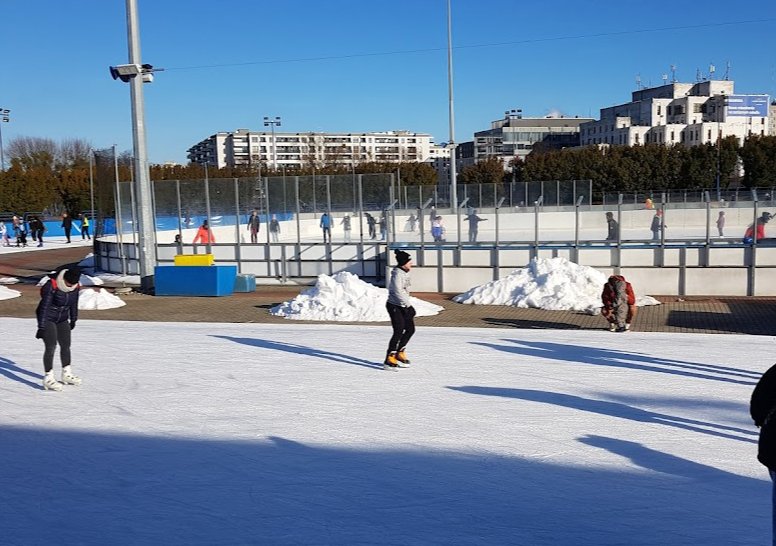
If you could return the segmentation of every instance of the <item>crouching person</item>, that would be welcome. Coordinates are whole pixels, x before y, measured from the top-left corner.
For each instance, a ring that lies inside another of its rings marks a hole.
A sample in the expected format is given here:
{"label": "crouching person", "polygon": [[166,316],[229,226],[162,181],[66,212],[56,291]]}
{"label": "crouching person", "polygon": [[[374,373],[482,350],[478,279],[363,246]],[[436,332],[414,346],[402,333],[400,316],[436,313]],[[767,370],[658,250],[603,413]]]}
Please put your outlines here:
{"label": "crouching person", "polygon": [[[81,385],[81,379],[73,374],[71,368],[71,330],[75,328],[78,315],[78,309],[80,270],[75,268],[61,270],[49,275],[49,281],[41,287],[41,299],[36,310],[38,328],[35,337],[43,340],[45,347],[43,359],[45,375],[43,381],[44,390],[62,391],[62,384]],[[60,358],[62,366],[61,383],[56,380],[53,374],[53,358],[58,344],[60,349]]]}
{"label": "crouching person", "polygon": [[622,275],[612,275],[605,284],[602,293],[602,307],[601,314],[609,321],[609,331],[625,332],[630,330],[632,321],[636,313],[636,303],[635,294],[631,285]]}

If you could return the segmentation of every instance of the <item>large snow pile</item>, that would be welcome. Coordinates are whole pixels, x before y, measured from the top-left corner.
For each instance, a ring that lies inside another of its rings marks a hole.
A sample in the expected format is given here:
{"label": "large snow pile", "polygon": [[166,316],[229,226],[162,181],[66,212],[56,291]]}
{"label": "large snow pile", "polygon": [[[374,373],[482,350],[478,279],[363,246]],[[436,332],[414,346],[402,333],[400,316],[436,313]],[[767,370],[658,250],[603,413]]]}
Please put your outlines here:
{"label": "large snow pile", "polygon": [[103,289],[84,288],[80,290],[78,305],[78,310],[103,310],[117,308],[127,305],[126,303],[118,297]]}
{"label": "large snow pile", "polygon": [[[296,320],[329,321],[367,322],[390,321],[386,307],[388,293],[387,289],[376,287],[363,281],[356,275],[346,272],[341,272],[331,276],[320,274],[315,286],[306,290],[292,300],[274,307],[269,311],[274,315]],[[412,297],[411,302],[419,317],[435,315],[444,309],[443,307]]]}
{"label": "large snow pile", "polygon": [[21,292],[16,290],[10,289],[4,286],[0,286],[0,300],[4,300],[16,298],[21,296]]}
{"label": "large snow pile", "polygon": [[[608,278],[605,274],[593,268],[576,264],[563,257],[549,259],[535,258],[526,267],[515,270],[506,277],[471,289],[465,293],[454,297],[454,301],[465,304],[504,305],[525,308],[534,308],[550,310],[573,310],[595,314],[601,306],[601,295],[602,289]],[[648,296],[637,296],[637,306],[661,304],[658,300]],[[633,287],[636,292],[638,287]]]}

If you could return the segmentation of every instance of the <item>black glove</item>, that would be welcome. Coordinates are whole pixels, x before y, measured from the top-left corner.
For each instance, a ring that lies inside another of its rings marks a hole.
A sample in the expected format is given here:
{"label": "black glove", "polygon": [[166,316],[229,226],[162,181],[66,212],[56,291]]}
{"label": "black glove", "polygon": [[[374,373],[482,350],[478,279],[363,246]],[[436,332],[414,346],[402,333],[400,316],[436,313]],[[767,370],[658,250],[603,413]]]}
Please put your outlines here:
{"label": "black glove", "polygon": [[74,329],[76,325],[76,321],[71,321],[70,324],[70,329],[72,330]]}
{"label": "black glove", "polygon": [[35,336],[36,339],[43,339],[44,335],[44,329],[40,328],[38,329],[37,330]]}
{"label": "black glove", "polygon": [[414,307],[413,306],[409,306],[411,307],[408,307],[408,313],[410,317],[415,317],[416,315],[416,311]]}

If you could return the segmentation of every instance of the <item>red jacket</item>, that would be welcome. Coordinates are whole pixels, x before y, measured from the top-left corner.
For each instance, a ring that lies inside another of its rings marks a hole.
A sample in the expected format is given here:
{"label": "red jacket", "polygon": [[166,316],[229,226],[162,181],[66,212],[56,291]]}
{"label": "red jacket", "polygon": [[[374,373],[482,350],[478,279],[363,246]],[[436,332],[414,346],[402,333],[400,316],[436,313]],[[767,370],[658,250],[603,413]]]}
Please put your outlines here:
{"label": "red jacket", "polygon": [[[603,305],[606,308],[612,308],[616,298],[614,288],[611,282],[607,282],[604,286],[603,291],[601,296]],[[636,297],[635,299],[635,294],[630,283],[626,281],[624,277],[619,275],[612,275],[608,280],[615,279],[625,282],[626,288],[627,301],[628,305],[635,305]]]}
{"label": "red jacket", "polygon": [[[756,240],[760,240],[765,238],[765,224],[758,219],[756,233],[757,233]],[[754,230],[753,226],[749,226],[744,234],[744,238],[752,238],[753,236]]]}
{"label": "red jacket", "polygon": [[216,241],[210,229],[202,226],[198,230],[193,242],[195,245],[199,240],[202,244],[215,243]]}

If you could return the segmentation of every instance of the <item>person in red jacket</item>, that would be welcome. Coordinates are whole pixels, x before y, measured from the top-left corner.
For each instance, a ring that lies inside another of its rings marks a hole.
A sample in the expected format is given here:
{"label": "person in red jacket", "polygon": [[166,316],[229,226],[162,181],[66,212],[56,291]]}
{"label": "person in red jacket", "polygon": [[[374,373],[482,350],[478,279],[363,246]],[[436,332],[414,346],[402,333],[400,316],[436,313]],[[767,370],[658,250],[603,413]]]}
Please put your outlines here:
{"label": "person in red jacket", "polygon": [[601,296],[603,305],[601,312],[610,324],[609,329],[612,331],[624,332],[630,330],[632,321],[636,313],[636,298],[631,284],[621,275],[612,275],[605,284]]}
{"label": "person in red jacket", "polygon": [[199,227],[196,235],[193,241],[193,244],[197,244],[199,240],[200,243],[205,244],[215,243],[216,241],[210,228],[207,220],[206,219],[200,227]]}
{"label": "person in red jacket", "polygon": [[764,211],[754,224],[748,227],[744,235],[743,242],[749,244],[753,242],[753,238],[757,237],[755,241],[759,241],[765,238],[765,224],[771,220],[773,215]]}

